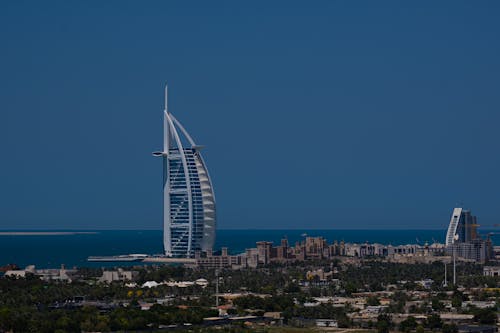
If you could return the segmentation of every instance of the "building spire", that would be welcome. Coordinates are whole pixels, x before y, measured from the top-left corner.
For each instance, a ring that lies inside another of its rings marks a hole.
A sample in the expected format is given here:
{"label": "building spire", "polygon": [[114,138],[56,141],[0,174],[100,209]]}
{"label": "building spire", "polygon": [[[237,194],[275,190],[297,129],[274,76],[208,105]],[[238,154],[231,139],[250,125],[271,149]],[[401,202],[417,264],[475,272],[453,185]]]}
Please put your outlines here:
{"label": "building spire", "polygon": [[167,113],[168,113],[168,86],[169,85],[165,84],[165,97],[164,97],[165,99],[164,104],[165,104],[164,108]]}

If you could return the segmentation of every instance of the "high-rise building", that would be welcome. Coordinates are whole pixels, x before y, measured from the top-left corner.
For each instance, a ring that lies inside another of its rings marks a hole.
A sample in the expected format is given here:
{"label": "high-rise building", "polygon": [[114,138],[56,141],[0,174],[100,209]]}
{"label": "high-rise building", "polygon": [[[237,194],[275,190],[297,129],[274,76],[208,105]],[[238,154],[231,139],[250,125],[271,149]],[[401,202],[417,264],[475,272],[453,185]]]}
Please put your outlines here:
{"label": "high-rise building", "polygon": [[477,262],[486,262],[493,256],[492,249],[492,243],[489,237],[486,239],[482,239],[478,233],[477,230],[478,225],[476,216],[473,216],[469,210],[465,210],[462,208],[455,208],[453,211],[446,235],[446,242],[447,252],[452,255],[465,259],[473,260]]}
{"label": "high-rise building", "polygon": [[272,242],[264,241],[260,241],[256,243],[258,255],[258,262],[264,264],[268,264],[270,261],[272,245],[273,244]]}
{"label": "high-rise building", "polygon": [[465,210],[462,208],[454,208],[449,225],[446,237],[446,246],[450,245],[454,243],[460,243],[469,242],[478,238],[477,229],[477,220],[476,216],[473,216],[469,210]]}
{"label": "high-rise building", "polygon": [[215,241],[216,218],[215,211],[215,199],[212,184],[204,161],[200,152],[202,147],[197,145],[189,134],[177,119],[168,110],[167,91],[165,87],[165,97],[163,151],[153,153],[154,156],[163,157],[163,168],[164,214],[163,221],[164,235],[163,239],[165,255],[171,257],[194,257],[195,251],[207,251],[212,249]]}

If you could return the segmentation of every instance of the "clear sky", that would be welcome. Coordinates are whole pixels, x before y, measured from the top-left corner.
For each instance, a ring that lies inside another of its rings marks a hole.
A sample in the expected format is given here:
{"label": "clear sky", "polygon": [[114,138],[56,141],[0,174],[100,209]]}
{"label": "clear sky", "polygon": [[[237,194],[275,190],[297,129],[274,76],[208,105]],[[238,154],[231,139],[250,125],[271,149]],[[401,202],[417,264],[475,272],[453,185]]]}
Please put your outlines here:
{"label": "clear sky", "polygon": [[214,181],[220,228],[446,228],[453,207],[458,203],[470,208],[484,226],[500,222],[500,54],[500,3],[496,1],[450,1],[132,1],[0,1],[0,229],[160,229],[162,221],[161,161],[150,155],[162,145],[163,85],[169,83],[170,109],[199,143],[207,146],[203,153]]}

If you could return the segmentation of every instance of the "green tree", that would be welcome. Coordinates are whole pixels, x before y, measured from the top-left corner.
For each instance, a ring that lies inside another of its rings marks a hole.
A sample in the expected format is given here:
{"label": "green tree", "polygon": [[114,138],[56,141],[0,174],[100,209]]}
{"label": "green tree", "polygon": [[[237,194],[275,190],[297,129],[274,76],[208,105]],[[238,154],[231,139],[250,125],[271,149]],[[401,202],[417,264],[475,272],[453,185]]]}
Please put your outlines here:
{"label": "green tree", "polygon": [[458,329],[456,325],[454,324],[443,324],[442,329],[442,333],[457,333],[458,331]]}
{"label": "green tree", "polygon": [[391,317],[390,316],[385,314],[382,314],[377,317],[377,325],[376,325],[378,333],[388,333],[392,325]]}
{"label": "green tree", "polygon": [[376,306],[380,305],[380,303],[379,299],[375,296],[372,296],[368,297],[366,301],[367,305],[372,306]]}
{"label": "green tree", "polygon": [[452,300],[451,301],[452,306],[457,309],[460,308],[461,308],[462,304],[462,298],[459,296],[453,296]]}
{"label": "green tree", "polygon": [[432,301],[431,305],[433,310],[435,311],[439,311],[445,308],[444,304],[437,298],[433,298]]}
{"label": "green tree", "polygon": [[474,316],[474,320],[480,323],[481,324],[492,325],[496,323],[497,321],[497,316],[496,311],[492,308],[486,308],[484,309],[479,309],[475,310]]}
{"label": "green tree", "polygon": [[399,326],[400,331],[405,332],[409,332],[417,327],[417,323],[415,317],[411,316],[408,317],[408,318],[400,323],[400,328]]}
{"label": "green tree", "polygon": [[380,333],[389,333],[390,327],[389,323],[386,321],[384,320],[382,320],[377,322],[377,332]]}
{"label": "green tree", "polygon": [[443,324],[441,319],[439,315],[435,314],[433,314],[427,317],[426,323],[428,328],[433,330],[434,329],[441,329]]}

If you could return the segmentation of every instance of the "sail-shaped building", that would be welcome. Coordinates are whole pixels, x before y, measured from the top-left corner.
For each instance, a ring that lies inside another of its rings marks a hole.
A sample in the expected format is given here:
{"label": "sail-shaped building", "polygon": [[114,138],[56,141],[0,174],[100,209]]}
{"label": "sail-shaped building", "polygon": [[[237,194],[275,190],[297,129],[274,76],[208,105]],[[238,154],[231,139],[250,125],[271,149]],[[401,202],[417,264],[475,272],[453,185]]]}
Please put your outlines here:
{"label": "sail-shaped building", "polygon": [[213,188],[205,163],[200,152],[201,146],[196,145],[193,139],[178,120],[168,111],[167,88],[165,88],[165,108],[163,116],[164,133],[163,138],[163,150],[152,154],[163,159],[163,184],[164,198],[163,203],[164,209],[163,224],[164,232],[163,239],[165,255],[169,257],[189,258],[194,257],[195,252],[211,250],[214,246],[216,223],[215,200]]}
{"label": "sail-shaped building", "polygon": [[452,245],[456,243],[461,243],[473,241],[479,237],[477,230],[477,220],[476,216],[473,216],[470,211],[459,207],[458,208],[454,208],[448,228],[445,241],[446,246]]}

